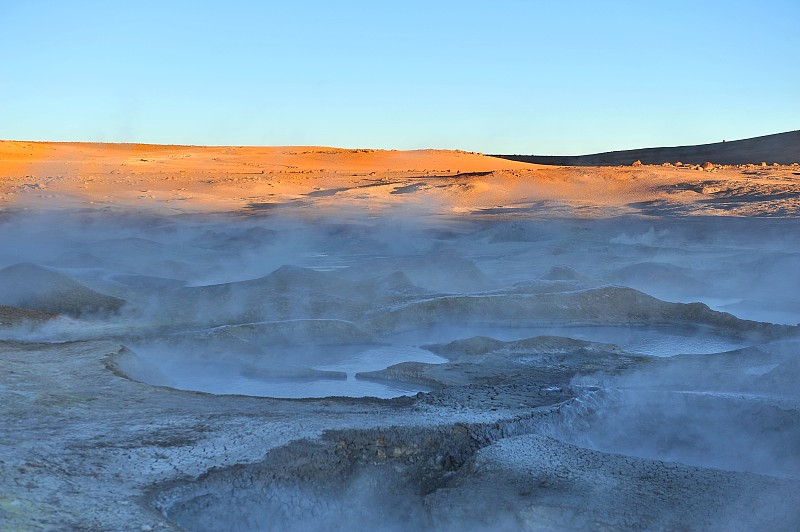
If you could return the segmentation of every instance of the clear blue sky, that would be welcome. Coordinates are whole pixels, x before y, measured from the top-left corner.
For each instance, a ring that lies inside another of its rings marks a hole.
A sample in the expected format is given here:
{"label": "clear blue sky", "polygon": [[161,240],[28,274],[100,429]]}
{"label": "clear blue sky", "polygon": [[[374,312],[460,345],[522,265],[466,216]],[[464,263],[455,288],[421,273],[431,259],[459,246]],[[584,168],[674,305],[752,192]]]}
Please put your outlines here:
{"label": "clear blue sky", "polygon": [[570,154],[660,145],[704,143],[800,129],[800,0],[658,1],[571,0],[523,1],[285,1],[88,1],[0,0],[0,139],[255,145],[320,145],[409,149],[431,147],[509,153]]}

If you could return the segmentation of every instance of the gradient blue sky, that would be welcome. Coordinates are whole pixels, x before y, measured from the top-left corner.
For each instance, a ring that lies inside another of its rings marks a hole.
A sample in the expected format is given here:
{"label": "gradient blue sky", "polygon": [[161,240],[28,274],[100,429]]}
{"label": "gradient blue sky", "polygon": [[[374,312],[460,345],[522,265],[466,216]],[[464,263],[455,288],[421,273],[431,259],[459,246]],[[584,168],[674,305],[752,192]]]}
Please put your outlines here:
{"label": "gradient blue sky", "polygon": [[652,146],[714,142],[800,129],[800,0],[720,1],[384,1],[203,2],[199,1],[0,1],[0,139],[252,145],[318,145],[409,149],[431,147],[507,153],[569,154]]}

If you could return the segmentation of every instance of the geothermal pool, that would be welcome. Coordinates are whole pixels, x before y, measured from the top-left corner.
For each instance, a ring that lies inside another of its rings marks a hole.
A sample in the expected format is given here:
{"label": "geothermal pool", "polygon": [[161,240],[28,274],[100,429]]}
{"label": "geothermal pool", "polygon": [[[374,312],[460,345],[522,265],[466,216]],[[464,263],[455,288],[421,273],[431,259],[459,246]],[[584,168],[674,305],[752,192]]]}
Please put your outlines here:
{"label": "geothermal pool", "polygon": [[[790,220],[627,219],[613,220],[420,220],[398,232],[394,221],[378,217],[304,220],[277,216],[165,216],[87,212],[11,214],[0,220],[0,331],[3,402],[20,443],[0,464],[10,480],[35,468],[37,477],[25,487],[45,501],[76,490],[103,501],[111,485],[138,498],[126,509],[169,529],[304,530],[339,528],[481,530],[631,528],[656,529],[791,529],[800,519],[798,352],[800,237]],[[748,319],[779,315],[779,323]]]}
{"label": "geothermal pool", "polygon": [[[397,381],[373,381],[356,377],[358,373],[377,371],[405,362],[443,364],[448,360],[419,346],[459,340],[466,331],[460,328],[441,327],[392,335],[383,338],[389,345],[319,346],[315,348],[282,348],[260,360],[242,353],[219,351],[213,359],[208,355],[197,357],[189,348],[132,346],[133,353],[119,361],[119,368],[130,378],[157,385],[210,393],[286,398],[325,397],[333,396],[390,398],[430,391],[430,387]],[[574,339],[613,344],[627,352],[651,356],[666,357],[683,354],[706,354],[730,351],[748,346],[753,342],[689,329],[632,327],[522,327],[504,328],[474,327],[468,332],[505,341],[521,340],[538,336],[561,336]],[[306,368],[325,373],[282,376],[268,370],[276,368],[288,369],[285,360],[314,359],[326,362],[296,368],[300,370]]]}
{"label": "geothermal pool", "polygon": [[[315,356],[327,362],[307,367],[321,373],[298,376],[284,376],[269,373],[275,366],[286,368],[285,364],[280,361],[271,365],[232,353],[220,353],[217,360],[197,360],[186,354],[136,347],[134,358],[127,358],[120,363],[120,369],[130,378],[153,384],[185,390],[212,393],[284,398],[328,397],[332,396],[389,398],[431,391],[428,387],[398,382],[374,382],[356,378],[356,373],[379,370],[401,362],[422,362],[435,364],[445,362],[444,358],[413,346],[391,345],[387,346],[334,346],[321,349]],[[259,367],[267,370],[259,372]]]}

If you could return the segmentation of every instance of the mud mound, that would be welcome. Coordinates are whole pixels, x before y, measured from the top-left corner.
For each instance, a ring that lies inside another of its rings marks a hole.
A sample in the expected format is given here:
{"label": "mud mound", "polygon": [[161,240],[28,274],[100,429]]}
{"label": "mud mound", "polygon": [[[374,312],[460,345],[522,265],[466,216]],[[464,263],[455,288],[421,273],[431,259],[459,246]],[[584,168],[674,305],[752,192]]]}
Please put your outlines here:
{"label": "mud mound", "polygon": [[794,529],[800,514],[797,510],[797,483],[752,474],[723,472],[718,470],[610,454],[572,446],[535,433],[502,439],[478,451],[476,456],[447,484],[427,497],[427,507],[434,509],[439,520],[434,528],[455,529],[462,523],[478,524],[477,530],[718,530]]}
{"label": "mud mound", "polygon": [[514,294],[526,295],[539,294],[548,294],[584,290],[590,288],[597,287],[598,283],[589,281],[587,282],[572,280],[537,280],[520,281],[508,288],[493,292],[496,294],[505,294],[509,295]]}
{"label": "mud mound", "polygon": [[566,354],[581,356],[596,353],[608,353],[623,354],[624,352],[617,345],[586,341],[559,336],[540,336],[514,341],[501,341],[493,338],[477,336],[467,339],[458,340],[445,344],[430,344],[422,347],[450,359],[456,359],[466,356],[484,355],[491,353],[524,354],[533,353]]}
{"label": "mud mound", "polygon": [[[422,347],[450,360],[446,364],[430,364],[414,362],[399,363],[379,371],[357,373],[356,378],[368,380],[389,380],[426,385],[436,389],[449,386],[488,384],[498,393],[504,388],[514,389],[531,384],[526,372],[533,366],[537,371],[537,376],[551,382],[566,382],[578,373],[619,373],[646,357],[628,353],[614,345],[554,336],[541,336],[515,341],[503,341],[481,336],[454,341],[447,344],[433,344]],[[561,393],[561,387],[551,390]]]}
{"label": "mud mound", "polygon": [[431,256],[424,256],[423,260],[415,259],[413,263],[404,265],[404,271],[415,284],[428,289],[440,292],[469,292],[491,287],[494,283],[470,260],[447,254],[436,254]]}
{"label": "mud mound", "polygon": [[224,326],[213,329],[206,334],[209,339],[222,340],[236,339],[241,341],[268,346],[275,345],[336,345],[370,343],[374,342],[376,338],[350,321],[319,319],[317,320],[294,320],[277,322]]}
{"label": "mud mound", "polygon": [[568,292],[527,294],[497,293],[444,297],[416,302],[389,311],[371,320],[368,324],[378,330],[393,331],[446,323],[496,323],[501,320],[511,324],[670,325],[675,323],[689,326],[705,326],[731,334],[774,336],[790,333],[794,328],[738,319],[730,314],[714,311],[703,303],[668,303],[633,289],[620,287],[604,287]]}
{"label": "mud mound", "polygon": [[118,255],[132,252],[149,254],[166,253],[170,251],[170,246],[150,239],[138,237],[127,237],[125,238],[115,238],[98,241],[92,245],[97,249],[101,249],[109,255]]}
{"label": "mud mound", "polygon": [[328,290],[331,286],[331,274],[324,272],[320,272],[312,269],[289,265],[284,265],[274,271],[266,276],[252,281],[246,281],[241,284],[247,288],[262,289],[266,289],[280,291],[286,291],[300,289],[317,291]]}
{"label": "mud mound", "polygon": [[261,461],[213,469],[192,483],[173,483],[152,497],[155,507],[177,524],[192,530],[345,530],[363,528],[386,530],[489,530],[682,529],[740,530],[758,528],[786,529],[798,520],[796,482],[743,473],[736,473],[605,453],[574,446],[530,431],[530,420],[523,419],[489,425],[469,424],[413,429],[395,427],[372,430],[331,430],[318,440],[298,440],[267,453]]}
{"label": "mud mound", "polygon": [[239,231],[230,231],[208,230],[190,240],[189,243],[194,246],[206,249],[229,253],[233,250],[249,249],[275,241],[278,235],[277,231],[261,227],[253,227]]}
{"label": "mud mound", "polygon": [[446,344],[434,344],[422,345],[423,348],[442,356],[452,359],[464,355],[476,355],[485,354],[499,349],[507,343],[490,337],[480,336],[476,336],[468,339],[456,340]]}
{"label": "mud mound", "polygon": [[783,362],[778,365],[773,369],[760,377],[756,381],[759,386],[774,393],[796,394],[798,383],[800,380],[800,359],[794,358],[793,359]]}
{"label": "mud mound", "polygon": [[590,279],[580,274],[575,270],[567,266],[554,266],[541,278],[545,280],[558,281],[579,281],[584,282]]}
{"label": "mud mound", "polygon": [[58,255],[53,262],[65,268],[103,268],[110,271],[114,271],[122,266],[121,262],[100,257],[88,251],[80,251],[70,250]]}
{"label": "mud mound", "polygon": [[0,303],[23,308],[58,314],[64,314],[76,317],[117,312],[125,302],[121,299],[96,292],[64,275],[31,263],[21,263],[0,270]]}
{"label": "mud mound", "polygon": [[502,243],[537,242],[545,241],[551,239],[552,235],[547,234],[533,224],[520,222],[516,222],[496,227],[492,227],[483,232],[488,238],[488,242],[493,244]]}
{"label": "mud mound", "polygon": [[121,346],[118,352],[106,358],[104,362],[107,368],[115,374],[122,377],[132,379],[137,379],[155,386],[174,386],[173,380],[154,365],[145,360],[134,351],[127,347]]}
{"label": "mud mound", "polygon": [[179,315],[184,319],[212,319],[222,323],[234,321],[253,322],[267,320],[319,318],[347,319],[364,306],[357,304],[347,290],[351,288],[349,283],[336,282],[331,274],[294,266],[284,266],[266,276],[251,280],[204,286],[181,288],[168,296],[172,299],[167,304],[167,314]]}
{"label": "mud mound", "polygon": [[192,320],[192,315],[215,315],[221,322],[239,321],[252,322],[274,320],[313,319],[330,319],[353,320],[362,319],[371,309],[387,304],[408,301],[428,292],[415,286],[403,275],[395,272],[365,280],[353,280],[331,272],[323,272],[297,266],[285,265],[266,276],[252,280],[197,287],[182,288],[168,295],[172,300],[169,304],[169,312]]}
{"label": "mud mound", "polygon": [[221,468],[204,475],[196,485],[177,486],[158,495],[156,505],[175,522],[190,530],[346,530],[361,529],[384,530],[428,530],[433,526],[422,498],[466,462],[479,444],[467,427],[455,426],[416,431],[403,429],[352,431],[328,431],[322,441],[301,440],[271,451],[258,463]]}
{"label": "mud mound", "polygon": [[728,351],[701,355],[681,354],[668,358],[654,360],[623,380],[621,386],[639,386],[646,385],[656,389],[675,388],[690,390],[727,390],[754,391],[760,389],[755,385],[756,377],[773,368],[785,360],[785,357],[769,353],[759,347],[747,347]]}
{"label": "mud mound", "polygon": [[396,271],[385,275],[380,275],[369,280],[367,285],[371,291],[378,293],[393,294],[404,296],[422,295],[430,292],[414,284],[404,272],[400,271]]}
{"label": "mud mound", "polygon": [[614,282],[646,291],[655,290],[666,290],[677,293],[690,294],[703,293],[708,291],[708,285],[692,277],[687,269],[667,263],[649,262],[644,262],[623,267],[616,270],[609,275],[608,279]]}
{"label": "mud mound", "polygon": [[56,314],[3,305],[0,305],[0,326],[13,326],[25,323],[38,323],[46,321],[56,317]]}
{"label": "mud mound", "polygon": [[800,253],[775,253],[768,257],[754,261],[748,265],[757,287],[751,287],[749,291],[769,294],[774,299],[794,301],[794,297],[787,298],[787,294],[796,294],[800,289]]}
{"label": "mud mound", "polygon": [[131,274],[119,274],[109,277],[109,279],[132,290],[151,291],[170,290],[183,287],[187,284],[184,280],[143,275]]}
{"label": "mud mound", "polygon": [[357,279],[373,275],[377,272],[381,275],[391,275],[401,271],[413,286],[418,287],[428,292],[453,293],[471,292],[490,288],[496,285],[473,261],[444,252],[418,256],[374,259],[367,261],[362,265],[354,267],[343,273],[350,279]]}
{"label": "mud mound", "polygon": [[598,392],[596,397],[571,402],[562,406],[562,414],[568,422],[560,425],[554,434],[566,441],[600,451],[727,470],[798,478],[800,474],[800,459],[795,451],[800,445],[800,421],[798,408],[770,395],[710,391],[656,390],[633,388]]}

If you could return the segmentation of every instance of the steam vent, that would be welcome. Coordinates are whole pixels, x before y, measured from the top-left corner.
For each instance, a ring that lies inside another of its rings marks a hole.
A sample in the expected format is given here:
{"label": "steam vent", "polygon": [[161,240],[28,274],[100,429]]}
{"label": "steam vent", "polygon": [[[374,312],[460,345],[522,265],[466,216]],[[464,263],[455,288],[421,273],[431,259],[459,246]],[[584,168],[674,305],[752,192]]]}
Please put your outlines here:
{"label": "steam vent", "polygon": [[461,151],[416,151],[35,143],[3,141],[0,152],[0,530],[392,530],[797,530],[800,525],[800,252],[798,166],[732,162],[700,149],[703,160],[664,164],[639,155],[620,166],[549,166]]}

